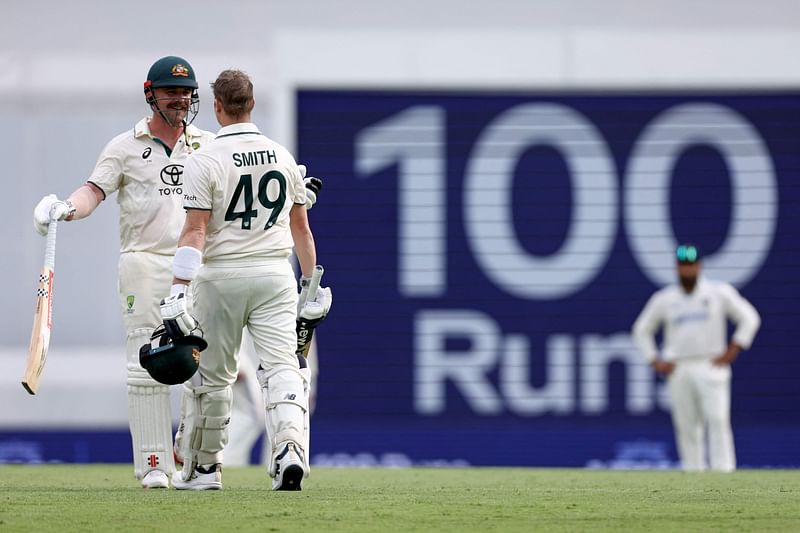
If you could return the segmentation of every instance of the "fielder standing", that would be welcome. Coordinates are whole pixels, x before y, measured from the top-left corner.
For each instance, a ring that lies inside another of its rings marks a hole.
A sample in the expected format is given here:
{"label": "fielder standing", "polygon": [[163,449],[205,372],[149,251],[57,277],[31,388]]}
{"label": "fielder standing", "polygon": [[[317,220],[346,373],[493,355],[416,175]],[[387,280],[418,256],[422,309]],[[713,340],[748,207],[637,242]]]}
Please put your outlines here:
{"label": "fielder standing", "polygon": [[[695,246],[687,244],[678,247],[676,253],[679,284],[660,289],[650,298],[633,326],[633,337],[638,347],[655,371],[666,376],[671,402],[672,419],[679,453],[683,469],[689,471],[705,470],[707,454],[713,470],[731,472],[737,467],[730,418],[731,364],[742,350],[749,348],[760,326],[760,317],[754,307],[729,283],[708,280],[700,276],[701,264],[699,253]],[[654,334],[663,327],[663,347],[659,353]],[[731,340],[727,340],[727,319],[737,324]],[[710,449],[706,455],[706,434]]]}
{"label": "fielder standing", "polygon": [[[210,345],[201,358],[198,374],[185,384],[181,415],[183,470],[172,475],[174,488],[195,490],[222,489],[221,465],[231,414],[231,388],[238,374],[238,349],[245,326],[252,337],[260,363],[257,374],[263,397],[267,434],[272,450],[269,468],[273,490],[300,490],[302,480],[308,473],[308,381],[296,358],[298,303],[297,284],[289,259],[294,247],[304,279],[311,276],[316,263],[316,251],[305,208],[306,194],[300,171],[292,155],[284,147],[261,134],[250,118],[255,103],[252,83],[246,74],[236,70],[225,70],[213,84],[215,114],[221,127],[214,142],[195,153],[186,166],[186,220],[173,261],[174,286],[161,305],[161,315],[169,329],[178,334],[190,332],[197,324],[186,308],[188,285],[192,283],[195,301],[194,312]],[[316,299],[304,306],[304,316],[309,317],[309,308],[322,320],[330,307],[330,289],[319,288]]]}
{"label": "fielder standing", "polygon": [[[139,347],[149,342],[151,333],[160,322],[159,302],[172,283],[171,263],[185,216],[183,208],[183,169],[189,154],[214,140],[215,134],[192,126],[199,104],[195,71],[184,58],[168,55],[156,61],[149,70],[144,86],[145,101],[153,112],[129,130],[113,138],[103,150],[88,181],[63,201],[52,194],[44,197],[34,209],[34,224],[40,234],[45,235],[51,216],[56,220],[76,220],[88,217],[107,196],[116,192],[120,210],[119,298],[127,337],[127,385],[129,423],[132,439],[135,476],[145,488],[165,488],[169,486],[169,477],[174,471],[171,416],[169,388],[153,380],[139,363]],[[316,198],[311,191],[309,205]]]}

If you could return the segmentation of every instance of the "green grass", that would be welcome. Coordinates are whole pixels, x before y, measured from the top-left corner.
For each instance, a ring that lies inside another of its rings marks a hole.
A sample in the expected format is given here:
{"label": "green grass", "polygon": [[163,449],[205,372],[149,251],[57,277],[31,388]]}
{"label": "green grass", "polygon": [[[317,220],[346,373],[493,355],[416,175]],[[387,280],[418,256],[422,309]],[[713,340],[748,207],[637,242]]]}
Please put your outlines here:
{"label": "green grass", "polygon": [[262,467],[224,469],[224,491],[194,492],[140,489],[129,466],[0,465],[0,532],[135,531],[215,532],[219,531],[354,532],[417,532],[606,531],[754,531],[800,531],[800,471],[741,471],[731,474],[686,474],[678,472],[616,472],[563,469],[338,469],[316,468],[300,493],[273,493]]}

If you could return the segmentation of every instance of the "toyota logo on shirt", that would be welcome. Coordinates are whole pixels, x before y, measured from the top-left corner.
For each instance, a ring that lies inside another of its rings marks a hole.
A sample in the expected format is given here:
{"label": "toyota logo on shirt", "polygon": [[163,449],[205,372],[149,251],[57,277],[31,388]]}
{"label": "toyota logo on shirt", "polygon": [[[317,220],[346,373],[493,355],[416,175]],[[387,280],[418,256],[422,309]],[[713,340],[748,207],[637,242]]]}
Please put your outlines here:
{"label": "toyota logo on shirt", "polygon": [[175,164],[170,164],[161,169],[160,180],[166,185],[174,187],[182,185],[183,165]]}

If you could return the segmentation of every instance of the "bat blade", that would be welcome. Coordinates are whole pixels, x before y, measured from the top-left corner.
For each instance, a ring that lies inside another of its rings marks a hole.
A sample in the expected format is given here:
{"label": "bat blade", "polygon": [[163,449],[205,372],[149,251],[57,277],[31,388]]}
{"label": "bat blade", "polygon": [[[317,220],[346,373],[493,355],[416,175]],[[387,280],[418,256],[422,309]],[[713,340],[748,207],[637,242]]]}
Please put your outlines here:
{"label": "bat blade", "polygon": [[36,394],[45,363],[49,346],[52,323],[52,294],[54,271],[46,266],[42,269],[39,279],[32,332],[27,358],[26,367],[22,383],[23,387],[32,395]]}
{"label": "bat blade", "polygon": [[51,219],[48,229],[46,242],[44,264],[40,274],[36,297],[36,304],[32,331],[25,371],[22,382],[23,386],[28,393],[32,395],[36,394],[39,384],[49,348],[52,319],[52,308],[53,286],[55,263],[55,253],[57,222]]}

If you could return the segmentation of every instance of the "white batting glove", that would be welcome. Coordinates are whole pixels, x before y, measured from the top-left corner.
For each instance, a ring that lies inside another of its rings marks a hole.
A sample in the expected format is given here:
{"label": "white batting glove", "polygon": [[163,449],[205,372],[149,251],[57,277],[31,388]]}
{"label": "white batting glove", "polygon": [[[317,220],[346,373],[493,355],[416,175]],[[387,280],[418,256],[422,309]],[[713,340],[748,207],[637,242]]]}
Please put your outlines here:
{"label": "white batting glove", "polygon": [[316,202],[323,183],[321,179],[314,177],[306,177],[307,169],[305,165],[300,164],[298,167],[306,189],[306,205],[305,203],[306,210],[310,210]]}
{"label": "white batting glove", "polygon": [[190,334],[198,325],[197,321],[190,315],[188,311],[186,294],[181,292],[168,297],[162,300],[160,306],[160,313],[165,326],[167,335],[173,339],[176,339]]}
{"label": "white batting glove", "polygon": [[312,326],[316,326],[325,319],[332,305],[332,293],[330,287],[318,287],[314,300],[307,300],[298,313],[298,320],[303,320],[309,322]]}
{"label": "white batting glove", "polygon": [[70,203],[58,199],[56,195],[51,194],[42,198],[36,206],[34,210],[34,226],[37,232],[43,236],[47,234],[48,228],[51,220],[60,221],[65,219],[73,213],[75,209]]}

